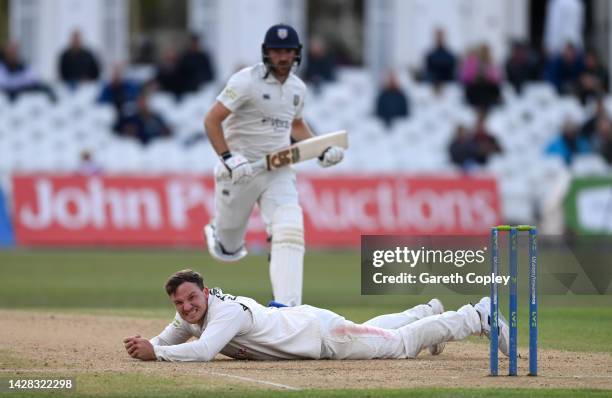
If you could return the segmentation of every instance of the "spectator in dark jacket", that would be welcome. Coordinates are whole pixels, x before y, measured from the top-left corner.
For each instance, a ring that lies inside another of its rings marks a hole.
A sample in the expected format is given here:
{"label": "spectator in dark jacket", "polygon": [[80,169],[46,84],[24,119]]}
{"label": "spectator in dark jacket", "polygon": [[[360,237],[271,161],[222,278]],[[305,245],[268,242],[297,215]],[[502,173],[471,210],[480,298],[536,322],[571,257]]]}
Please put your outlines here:
{"label": "spectator in dark jacket", "polygon": [[335,74],[336,64],[334,58],[327,50],[325,42],[321,39],[317,37],[312,37],[309,41],[307,62],[305,74],[305,79],[317,86],[325,82],[335,81]]}
{"label": "spectator in dark jacket", "polygon": [[501,93],[500,89],[501,77],[501,71],[499,67],[493,60],[488,45],[484,44],[470,51],[463,60],[460,67],[460,80],[464,84],[466,100],[469,104],[476,108],[483,109],[487,109],[501,101]]}
{"label": "spectator in dark jacket", "polygon": [[487,113],[482,109],[478,114],[473,136],[472,137],[474,152],[474,161],[478,164],[482,165],[486,164],[491,156],[497,153],[501,153],[502,151],[497,139],[487,130],[486,123]]}
{"label": "spectator in dark jacket", "polygon": [[583,104],[592,99],[600,96],[608,92],[609,78],[607,70],[601,63],[598,56],[595,51],[591,50],[586,52],[584,63],[584,69],[579,78],[578,87],[578,96]]}
{"label": "spectator in dark jacket", "polygon": [[143,145],[147,145],[153,140],[158,138],[170,136],[172,133],[169,127],[162,117],[151,109],[148,104],[148,96],[145,90],[138,96],[137,105],[135,113],[122,117],[117,124],[116,129],[121,136],[132,137],[140,141]]}
{"label": "spectator in dark jacket", "polygon": [[75,85],[84,81],[90,81],[99,79],[100,70],[98,62],[93,53],[82,45],[80,32],[77,30],[72,33],[69,47],[61,53],[59,68],[60,77],[66,84]]}
{"label": "spectator in dark jacket", "polygon": [[47,94],[52,101],[55,101],[55,96],[49,87],[40,82],[33,70],[27,64],[21,60],[17,43],[13,42],[9,42],[4,49],[4,54],[0,63],[0,90],[5,92],[10,100],[15,100],[21,93],[29,91],[38,91]]}
{"label": "spectator in dark jacket", "polygon": [[561,55],[555,57],[549,61],[546,73],[546,79],[556,87],[558,94],[577,94],[579,79],[584,70],[584,57],[571,43],[567,43]]}
{"label": "spectator in dark jacket", "polygon": [[527,43],[516,41],[512,44],[511,54],[507,60],[505,67],[507,80],[514,88],[517,93],[521,94],[523,83],[536,80],[540,78],[540,65],[537,54],[531,49]]}
{"label": "spectator in dark jacket", "polygon": [[121,65],[114,65],[110,81],[104,84],[98,100],[98,102],[112,104],[116,109],[119,114],[123,113],[124,106],[135,101],[139,93],[140,86],[134,81],[124,78]]}
{"label": "spectator in dark jacket", "polygon": [[196,34],[192,34],[189,38],[187,48],[181,56],[178,65],[178,72],[181,77],[183,86],[183,92],[190,92],[197,91],[202,85],[211,81],[214,79],[214,70],[208,54],[201,48],[199,38]]}
{"label": "spectator in dark jacket", "polygon": [[445,34],[442,29],[437,29],[435,33],[435,47],[426,55],[426,79],[435,84],[453,81],[455,78],[456,58],[454,54],[446,47]]}
{"label": "spectator in dark jacket", "polygon": [[386,123],[387,127],[390,127],[394,119],[400,117],[405,117],[409,115],[409,110],[408,99],[405,94],[400,85],[397,76],[394,72],[390,72],[387,76],[386,82],[377,99],[376,111],[376,115]]}
{"label": "spectator in dark jacket", "polygon": [[178,99],[183,93],[183,89],[185,85],[184,81],[180,75],[178,67],[177,54],[175,50],[169,48],[163,55],[161,63],[157,66],[156,75],[154,80],[159,90],[171,93]]}
{"label": "spectator in dark jacket", "polygon": [[474,144],[470,132],[462,125],[458,125],[455,130],[455,135],[449,146],[449,152],[452,162],[466,171],[474,165]]}
{"label": "spectator in dark jacket", "polygon": [[605,97],[599,96],[596,101],[595,110],[594,114],[582,125],[580,132],[581,135],[591,141],[596,134],[598,120],[603,118],[610,119],[610,118],[605,105]]}

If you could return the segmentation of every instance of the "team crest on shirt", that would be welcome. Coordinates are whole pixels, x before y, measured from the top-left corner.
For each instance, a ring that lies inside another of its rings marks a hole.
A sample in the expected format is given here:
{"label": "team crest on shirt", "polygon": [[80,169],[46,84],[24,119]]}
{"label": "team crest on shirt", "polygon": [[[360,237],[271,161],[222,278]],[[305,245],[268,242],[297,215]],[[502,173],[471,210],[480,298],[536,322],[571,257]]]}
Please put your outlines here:
{"label": "team crest on shirt", "polygon": [[288,30],[285,28],[279,28],[277,31],[277,36],[281,39],[286,39],[288,36]]}
{"label": "team crest on shirt", "polygon": [[293,100],[293,104],[294,106],[298,106],[300,100],[300,96],[298,95],[294,95]]}
{"label": "team crest on shirt", "polygon": [[226,96],[230,99],[235,100],[237,97],[237,93],[230,87],[226,87],[225,91],[224,92],[225,96]]}

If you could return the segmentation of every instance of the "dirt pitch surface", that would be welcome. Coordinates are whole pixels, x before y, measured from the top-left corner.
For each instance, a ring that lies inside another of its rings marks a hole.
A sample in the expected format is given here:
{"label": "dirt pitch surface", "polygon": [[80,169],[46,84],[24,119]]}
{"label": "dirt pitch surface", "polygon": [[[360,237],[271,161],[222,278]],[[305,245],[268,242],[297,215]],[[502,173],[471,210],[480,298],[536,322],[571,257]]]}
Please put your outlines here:
{"label": "dirt pitch surface", "polygon": [[[467,342],[449,343],[441,355],[434,357],[425,351],[415,360],[323,361],[281,361],[273,362],[239,361],[220,356],[212,363],[179,363],[141,362],[131,359],[124,351],[121,341],[124,336],[139,333],[145,336],[153,336],[166,325],[164,321],[123,317],[25,311],[0,310],[0,351],[17,360],[0,360],[0,376],[18,374],[25,378],[30,374],[68,375],[116,373],[138,373],[146,375],[169,377],[190,375],[208,385],[279,389],[403,388],[422,387],[436,387],[567,388],[612,389],[612,355],[603,353],[581,353],[546,350],[540,350],[539,377],[488,377],[488,345]],[[519,374],[527,374],[528,361],[522,357],[519,361]],[[500,372],[506,372],[507,360],[501,359]]]}

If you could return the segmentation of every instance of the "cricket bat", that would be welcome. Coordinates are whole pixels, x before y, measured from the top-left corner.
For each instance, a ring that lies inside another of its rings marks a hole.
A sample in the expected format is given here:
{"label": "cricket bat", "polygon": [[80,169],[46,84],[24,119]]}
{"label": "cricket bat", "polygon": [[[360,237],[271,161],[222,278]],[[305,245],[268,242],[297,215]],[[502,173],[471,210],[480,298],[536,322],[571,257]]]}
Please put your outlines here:
{"label": "cricket bat", "polygon": [[[266,170],[270,171],[293,164],[299,163],[311,159],[320,157],[326,149],[332,146],[337,146],[348,149],[348,135],[346,130],[339,131],[326,134],[300,141],[288,147],[268,154],[263,158],[251,163],[254,175]],[[218,177],[221,179],[230,179],[230,172],[227,170],[222,170]]]}

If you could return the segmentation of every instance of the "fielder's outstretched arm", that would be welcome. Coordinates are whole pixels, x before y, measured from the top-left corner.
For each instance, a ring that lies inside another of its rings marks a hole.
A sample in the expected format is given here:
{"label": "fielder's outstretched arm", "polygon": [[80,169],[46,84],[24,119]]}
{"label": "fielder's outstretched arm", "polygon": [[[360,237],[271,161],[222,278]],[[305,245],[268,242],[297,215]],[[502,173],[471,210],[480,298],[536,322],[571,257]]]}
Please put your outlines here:
{"label": "fielder's outstretched arm", "polygon": [[[157,360],[170,361],[190,362],[197,361],[210,361],[237,335],[245,333],[251,328],[253,323],[250,311],[238,303],[231,303],[233,304],[224,306],[206,326],[204,331],[198,340],[181,344],[165,346],[161,345],[155,345],[154,350]],[[180,324],[183,328],[187,325]]]}
{"label": "fielder's outstretched arm", "polygon": [[186,328],[184,323],[181,319],[179,314],[176,313],[174,320],[168,325],[166,327],[161,333],[150,340],[153,345],[166,346],[180,344],[186,342],[192,336],[188,329]]}

